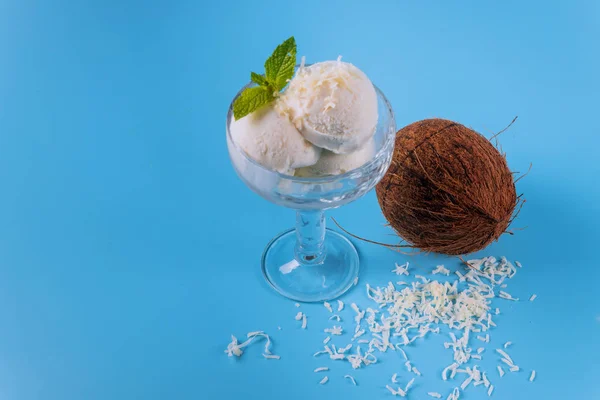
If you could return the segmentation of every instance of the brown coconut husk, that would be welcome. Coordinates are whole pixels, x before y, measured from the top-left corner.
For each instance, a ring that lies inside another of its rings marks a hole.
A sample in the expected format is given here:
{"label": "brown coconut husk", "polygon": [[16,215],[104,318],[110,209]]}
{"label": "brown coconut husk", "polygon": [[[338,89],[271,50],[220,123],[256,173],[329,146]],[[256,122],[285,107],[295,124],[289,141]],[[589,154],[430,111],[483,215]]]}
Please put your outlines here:
{"label": "brown coconut husk", "polygon": [[522,200],[517,196],[512,174],[503,155],[482,135],[458,123],[442,119],[428,119],[405,126],[397,133],[392,163],[386,174],[376,187],[377,197],[384,215],[391,226],[408,244],[389,247],[405,247],[418,248],[424,251],[453,255],[468,254],[482,249],[505,233],[513,219],[513,213]]}

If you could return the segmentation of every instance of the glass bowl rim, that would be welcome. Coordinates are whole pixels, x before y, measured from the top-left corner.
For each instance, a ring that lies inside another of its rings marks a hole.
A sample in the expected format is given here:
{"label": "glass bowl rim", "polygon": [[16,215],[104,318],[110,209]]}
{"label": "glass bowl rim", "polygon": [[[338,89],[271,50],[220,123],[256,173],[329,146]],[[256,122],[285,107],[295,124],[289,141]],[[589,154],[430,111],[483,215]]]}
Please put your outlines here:
{"label": "glass bowl rim", "polygon": [[[273,170],[262,165],[247,155],[245,151],[233,140],[230,130],[230,124],[233,118],[233,105],[235,101],[245,89],[255,86],[257,85],[251,81],[243,86],[234,97],[229,107],[227,115],[226,126],[227,135],[228,139],[237,152],[243,156],[249,162],[260,169],[272,174],[276,174],[279,178],[294,181],[299,183],[318,184],[333,182],[354,176],[359,171],[367,171],[380,160],[392,140],[394,140],[396,134],[395,127],[386,133],[383,144],[373,158],[366,163],[359,167],[345,172],[346,173],[335,175],[329,175],[321,177],[297,177],[293,175],[289,175]],[[377,86],[373,84],[375,90],[378,96],[382,99],[385,106],[389,112],[391,120],[395,123],[395,116],[393,110],[389,101],[381,90]],[[306,67],[311,64],[305,64]],[[378,118],[382,117],[378,115]]]}

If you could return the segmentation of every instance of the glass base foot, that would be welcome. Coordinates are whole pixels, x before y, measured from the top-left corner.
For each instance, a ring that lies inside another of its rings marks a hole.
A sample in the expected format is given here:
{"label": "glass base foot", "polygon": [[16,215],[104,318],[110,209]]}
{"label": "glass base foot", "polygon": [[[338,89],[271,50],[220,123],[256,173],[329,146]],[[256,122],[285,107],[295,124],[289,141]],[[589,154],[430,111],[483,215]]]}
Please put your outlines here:
{"label": "glass base foot", "polygon": [[294,259],[296,240],[296,231],[292,229],[281,234],[273,239],[267,246],[262,257],[262,270],[267,281],[275,290],[285,297],[302,302],[314,302],[330,300],[339,297],[352,287],[359,270],[359,257],[355,247],[349,240],[337,232],[327,229],[324,243],[326,255],[322,263],[313,265],[300,264]]}

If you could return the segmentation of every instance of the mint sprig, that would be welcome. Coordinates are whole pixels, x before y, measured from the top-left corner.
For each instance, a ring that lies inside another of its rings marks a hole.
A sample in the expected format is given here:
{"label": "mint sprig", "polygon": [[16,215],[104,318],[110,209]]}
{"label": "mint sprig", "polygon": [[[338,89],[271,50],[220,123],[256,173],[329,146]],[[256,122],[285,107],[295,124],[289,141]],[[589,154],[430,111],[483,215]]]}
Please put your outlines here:
{"label": "mint sprig", "polygon": [[296,62],[296,45],[295,38],[292,36],[277,47],[272,54],[266,61],[264,65],[265,69],[265,74],[261,75],[251,71],[251,80],[259,86],[245,89],[235,101],[233,105],[234,118],[237,120],[253,112],[259,108],[273,101],[278,93],[286,86],[288,81],[293,77],[294,69]]}

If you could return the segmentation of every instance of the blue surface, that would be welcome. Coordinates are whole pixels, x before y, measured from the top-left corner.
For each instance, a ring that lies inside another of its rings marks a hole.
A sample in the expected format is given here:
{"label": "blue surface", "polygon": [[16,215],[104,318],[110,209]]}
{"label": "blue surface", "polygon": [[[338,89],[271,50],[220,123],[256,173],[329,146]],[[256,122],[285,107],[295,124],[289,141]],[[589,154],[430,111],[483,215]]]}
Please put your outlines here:
{"label": "blue surface", "polygon": [[[536,302],[498,303],[503,310],[481,365],[491,371],[499,360],[490,350],[511,339],[510,354],[525,371],[500,378],[492,370],[496,399],[600,399],[600,308],[596,249],[600,234],[598,168],[600,89],[600,7],[596,1],[481,2],[331,1],[175,2],[132,1],[46,2],[0,0],[0,396],[4,399],[334,399],[390,399],[384,387],[394,371],[404,383],[408,378],[398,354],[386,354],[379,364],[353,372],[360,386],[354,387],[342,378],[351,368],[311,357],[320,346],[328,314],[321,305],[302,305],[310,320],[305,332],[293,318],[298,309],[266,287],[258,265],[263,246],[277,233],[293,225],[293,212],[271,205],[249,191],[235,176],[226,153],[224,123],[228,102],[252,71],[258,69],[276,44],[293,34],[309,61],[333,59],[339,54],[365,71],[393,102],[400,127],[421,118],[439,116],[459,121],[487,134],[499,131],[517,114],[520,120],[500,137],[512,169],[524,172],[532,162],[532,172],[517,185],[528,200],[515,226],[528,228],[505,237],[478,255],[505,255],[525,266],[510,284],[510,292],[524,299],[537,292]],[[407,350],[424,377],[416,382],[412,398],[423,399],[429,389],[447,395],[453,386],[438,379],[442,367],[452,361],[440,334]],[[373,192],[355,203],[331,213],[349,229],[369,238],[390,240]],[[386,249],[358,242],[362,260],[361,283],[383,284],[392,278],[393,263],[409,259]],[[257,328],[271,333],[281,361],[262,360],[260,346],[252,347],[237,361],[222,353],[232,333],[239,337]],[[429,268],[441,262],[456,268],[457,260],[432,255],[410,258],[415,268]],[[330,365],[330,383],[320,387],[314,367]],[[367,304],[362,288],[349,293],[343,300]],[[487,399],[483,390],[469,388],[461,399]],[[530,368],[539,372],[535,384],[527,381]],[[349,308],[341,316],[351,319]]]}

